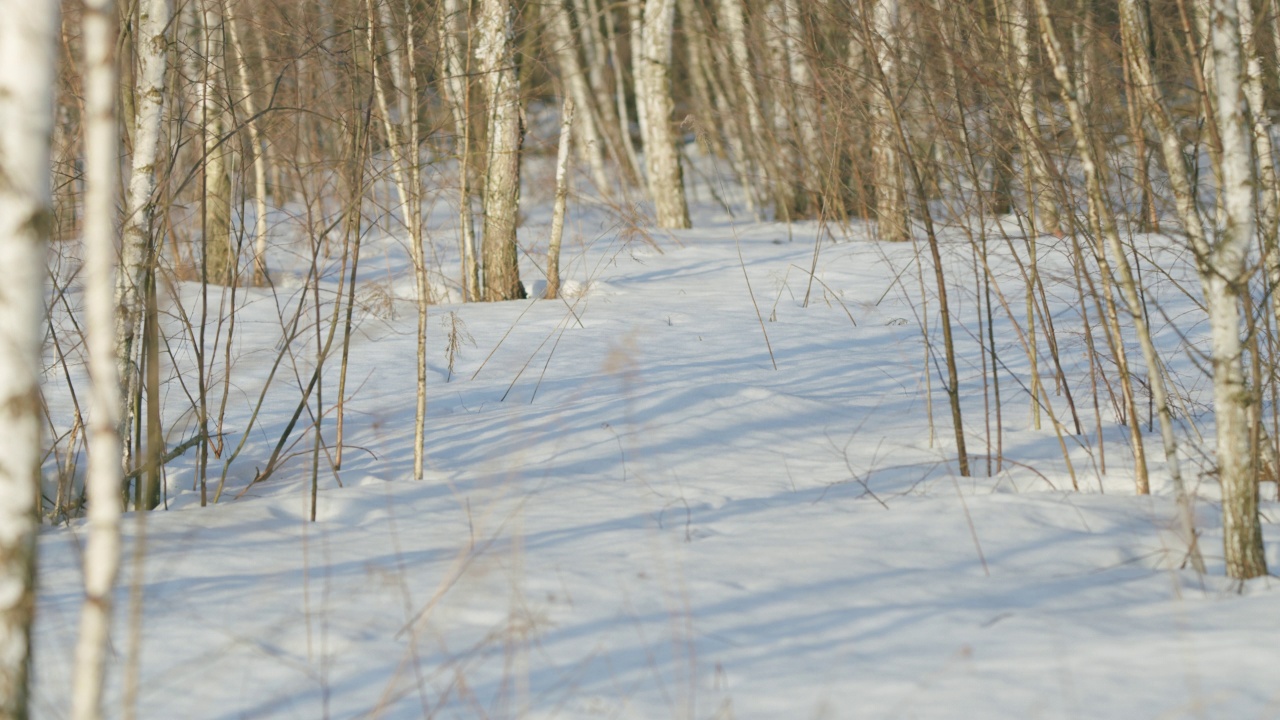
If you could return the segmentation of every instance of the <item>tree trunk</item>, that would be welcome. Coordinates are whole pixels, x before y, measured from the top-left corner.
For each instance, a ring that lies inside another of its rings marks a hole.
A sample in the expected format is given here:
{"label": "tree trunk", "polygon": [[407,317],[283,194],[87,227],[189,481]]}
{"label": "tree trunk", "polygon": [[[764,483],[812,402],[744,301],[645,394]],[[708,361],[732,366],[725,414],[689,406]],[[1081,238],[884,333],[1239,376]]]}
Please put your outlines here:
{"label": "tree trunk", "polygon": [[471,202],[472,194],[470,148],[469,93],[467,65],[464,52],[458,40],[458,29],[468,27],[469,13],[459,0],[445,0],[442,8],[440,29],[442,66],[442,86],[445,98],[450,107],[454,123],[459,179],[459,237],[464,301],[476,301],[480,299],[480,282],[476,250],[476,242]]}
{"label": "tree trunk", "polygon": [[[1108,333],[1112,350],[1115,356],[1128,409],[1128,423],[1135,461],[1135,487],[1138,494],[1149,494],[1149,480],[1136,406],[1133,398],[1132,381],[1117,311],[1111,289],[1112,269],[1107,259],[1106,248],[1101,245],[1105,236],[1116,231],[1105,199],[1100,171],[1094,155],[1082,109],[1077,99],[1075,82],[1068,68],[1064,52],[1053,27],[1045,0],[1037,0],[1041,35],[1049,55],[1054,74],[1060,86],[1063,101],[1067,108],[1087,188],[1089,227],[1095,239],[1094,255],[1101,277],[1100,290],[1105,302]],[[1141,333],[1141,320],[1139,307],[1135,320]]]}
{"label": "tree trunk", "polygon": [[264,285],[268,280],[266,262],[267,238],[268,227],[267,222],[267,167],[264,143],[256,116],[258,111],[249,74],[248,62],[240,36],[237,18],[234,13],[235,1],[225,4],[227,27],[235,55],[236,69],[247,117],[245,123],[250,146],[253,154],[255,213],[255,234],[253,278],[254,285]]}
{"label": "tree trunk", "polygon": [[907,201],[900,146],[895,132],[893,116],[897,81],[899,0],[873,0],[872,26],[873,36],[868,39],[874,50],[885,82],[877,84],[871,89],[871,107],[874,127],[872,131],[872,155],[876,216],[880,240],[889,241],[908,241],[911,236],[907,207]]}
{"label": "tree trunk", "polygon": [[575,104],[571,98],[566,98],[563,105],[562,118],[556,169],[556,189],[553,210],[552,226],[549,240],[546,270],[547,282],[544,299],[556,299],[559,295],[560,281],[559,262],[564,223],[567,205],[568,187],[569,149],[572,137],[572,125],[575,112]]}
{"label": "tree trunk", "polygon": [[569,14],[560,0],[553,0],[548,9],[551,32],[550,36],[565,92],[582,111],[575,115],[579,126],[577,146],[582,157],[590,167],[593,180],[601,194],[610,195],[612,184],[605,170],[603,137],[596,119],[594,94],[589,86],[578,53],[576,39]]}
{"label": "tree trunk", "polygon": [[516,72],[514,48],[514,7],[510,0],[481,0],[478,28],[479,38],[478,56],[480,73],[484,78],[488,108],[488,145],[484,205],[483,249],[485,301],[499,301],[525,298],[525,292],[519,278],[517,237],[518,213],[520,190],[520,158],[523,130],[519,80]]}
{"label": "tree trunk", "polygon": [[0,596],[0,718],[25,719],[28,713],[31,626],[35,605],[36,538],[40,508],[41,425],[40,408],[41,349],[44,332],[44,303],[45,253],[52,225],[51,152],[53,93],[57,85],[56,52],[59,30],[59,3],[22,0],[0,0],[0,101],[0,267],[6,268],[5,292],[0,295],[0,482],[0,574],[5,590]]}
{"label": "tree trunk", "polygon": [[651,197],[654,203],[657,225],[663,228],[690,228],[676,137],[670,125],[674,107],[671,95],[670,69],[675,13],[675,0],[646,0],[643,12],[641,63],[636,70],[637,104],[644,120],[644,149],[647,179]]}
{"label": "tree trunk", "polygon": [[1031,217],[1034,231],[1046,234],[1060,234],[1060,222],[1049,169],[1041,146],[1039,117],[1032,85],[1031,46],[1029,40],[1029,21],[1024,0],[1001,0],[1009,54],[1012,61],[1009,77],[1014,86],[1018,116],[1014,124],[1016,137],[1021,151],[1027,198],[1027,211]]}
{"label": "tree trunk", "polygon": [[201,8],[202,70],[200,89],[200,108],[205,157],[204,164],[204,259],[207,283],[230,285],[237,266],[231,235],[232,186],[229,169],[231,155],[227,143],[221,142],[224,126],[222,103],[218,97],[220,88],[219,69],[225,66],[222,18],[214,0],[204,0]]}
{"label": "tree trunk", "polygon": [[90,0],[85,3],[83,18],[85,112],[85,203],[83,284],[91,391],[88,470],[86,478],[89,530],[83,560],[85,587],[76,652],[72,706],[73,720],[95,720],[100,717],[113,604],[112,597],[120,559],[121,478],[119,424],[122,409],[116,359],[115,314],[113,286],[117,218],[116,201],[119,179],[119,149],[115,100],[118,80],[115,68],[116,12],[114,0]]}
{"label": "tree trunk", "polygon": [[1239,294],[1247,291],[1247,257],[1254,238],[1256,197],[1253,186],[1253,164],[1249,124],[1244,114],[1245,68],[1241,58],[1241,27],[1236,0],[1212,0],[1210,24],[1212,51],[1214,108],[1222,145],[1220,191],[1224,225],[1219,241],[1205,260],[1206,271],[1201,274],[1209,313],[1213,368],[1218,467],[1223,499],[1224,546],[1228,576],[1241,580],[1267,574],[1258,515],[1258,489],[1252,459],[1249,414],[1250,393],[1243,378]]}
{"label": "tree trunk", "polygon": [[[747,47],[746,26],[743,0],[715,0],[720,32],[725,35],[729,51],[728,64],[724,73],[730,78],[724,81],[724,89],[730,96],[727,104],[730,115],[741,119],[742,126],[739,132],[743,139],[744,165],[750,186],[743,189],[753,197],[758,211],[761,198],[767,198],[772,192],[766,136],[767,131],[761,109],[760,96],[752,69],[752,59]],[[779,216],[786,211],[781,208],[777,208]]]}
{"label": "tree trunk", "polygon": [[[786,28],[784,35],[789,77],[792,88],[793,105],[787,109],[791,114],[796,142],[799,146],[799,160],[803,163],[798,176],[799,184],[810,198],[820,198],[826,194],[822,177],[822,151],[817,127],[820,117],[819,105],[816,100],[813,77],[808,58],[804,55],[802,40],[804,33],[800,6],[797,0],[783,0]],[[812,207],[805,209],[811,214],[817,210]]]}
{"label": "tree trunk", "polygon": [[117,366],[121,384],[122,400],[126,422],[122,423],[121,434],[126,443],[123,467],[129,469],[133,459],[128,440],[131,436],[133,398],[140,385],[137,339],[141,328],[146,278],[154,254],[152,237],[153,197],[157,183],[157,162],[165,92],[168,51],[168,28],[172,14],[171,0],[146,0],[139,4],[135,51],[137,67],[135,96],[134,141],[126,210],[122,231],[120,270],[116,279],[115,302],[116,306]]}

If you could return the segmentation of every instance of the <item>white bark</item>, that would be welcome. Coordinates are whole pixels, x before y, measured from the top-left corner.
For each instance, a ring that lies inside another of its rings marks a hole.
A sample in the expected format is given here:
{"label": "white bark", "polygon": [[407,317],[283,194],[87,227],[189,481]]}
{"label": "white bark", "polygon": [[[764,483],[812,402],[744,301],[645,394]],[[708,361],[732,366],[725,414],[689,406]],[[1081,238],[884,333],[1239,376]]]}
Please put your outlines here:
{"label": "white bark", "polygon": [[[1055,29],[1045,0],[1037,0],[1040,29],[1053,71],[1061,90],[1062,101],[1066,106],[1086,184],[1089,226],[1095,240],[1094,255],[1103,281],[1099,291],[1104,300],[1109,337],[1122,384],[1122,392],[1130,412],[1128,424],[1135,462],[1135,485],[1138,494],[1149,494],[1149,484],[1144,447],[1138,423],[1138,414],[1133,398],[1131,376],[1115,303],[1111,293],[1110,278],[1119,276],[1121,285],[1128,265],[1118,269],[1118,275],[1114,275],[1103,242],[1112,237],[1118,242],[1114,217],[1106,203],[1099,166],[1094,154],[1082,108],[1078,100],[1077,89]],[[1140,338],[1143,333],[1142,308],[1131,304]],[[1158,371],[1159,363],[1151,363],[1152,372]]]}
{"label": "white bark", "polygon": [[214,284],[230,284],[238,268],[231,236],[231,205],[230,152],[226,143],[221,142],[224,126],[224,115],[219,93],[222,87],[221,70],[225,65],[222,13],[219,0],[201,0],[200,13],[201,48],[201,81],[199,85],[199,101],[205,156],[204,176],[205,234],[203,238],[207,281]]}
{"label": "white bark", "polygon": [[73,720],[95,720],[100,717],[113,605],[112,596],[120,560],[121,471],[118,429],[121,410],[119,379],[116,363],[115,311],[113,285],[117,215],[115,201],[119,182],[118,149],[115,100],[118,77],[115,69],[116,11],[114,0],[86,0],[83,12],[84,78],[85,106],[85,190],[84,259],[81,272],[85,304],[89,371],[91,380],[86,491],[88,498],[88,535],[83,560],[85,591],[76,650],[72,706]]}
{"label": "white bark", "polygon": [[254,283],[258,285],[266,284],[267,279],[266,257],[268,228],[267,221],[267,168],[264,144],[256,117],[257,107],[250,79],[247,60],[241,40],[235,10],[235,0],[224,4],[227,26],[235,55],[238,80],[240,84],[247,117],[245,122],[253,155],[255,202],[255,215]]}
{"label": "white bark", "polygon": [[614,70],[614,85],[617,113],[617,129],[621,137],[622,149],[626,159],[624,167],[627,181],[638,185],[641,181],[642,173],[638,156],[631,133],[629,114],[626,101],[626,84],[622,70],[621,55],[619,51],[614,16],[611,8],[606,7],[604,11],[606,42],[609,55],[609,62]]}
{"label": "white bark", "polygon": [[[395,90],[398,116],[395,121],[402,124],[412,122],[412,101],[406,67],[405,40],[397,33],[401,26],[392,16],[389,0],[378,3],[380,25],[390,67]],[[406,23],[411,24],[414,19],[406,14]],[[332,9],[327,13],[332,18]]]}
{"label": "white bark", "polygon": [[[137,355],[140,345],[137,341],[140,332],[146,276],[148,269],[152,235],[153,199],[157,183],[157,158],[161,134],[168,50],[167,30],[172,16],[171,0],[145,0],[139,4],[134,52],[137,66],[135,96],[134,141],[125,217],[123,222],[120,268],[116,281],[116,304],[117,366],[121,380],[122,398],[126,414],[133,405],[129,402],[139,387]],[[124,467],[131,465],[131,458],[125,457]]]}
{"label": "white bark", "polygon": [[643,148],[643,143],[648,136],[646,113],[642,105],[642,98],[648,95],[644,88],[645,74],[642,69],[644,64],[643,45],[643,17],[646,0],[628,0],[627,5],[630,35],[629,40],[631,55],[631,68],[638,126]]}
{"label": "white bark", "polygon": [[[1162,140],[1162,148],[1177,206],[1187,233],[1195,247],[1204,248],[1204,231],[1200,216],[1196,209],[1190,183],[1181,152],[1180,140],[1160,99],[1148,53],[1147,18],[1139,0],[1120,0],[1120,15],[1122,37],[1128,49],[1128,57],[1135,86],[1139,88],[1141,102],[1149,109]],[[1152,390],[1159,417],[1166,461],[1173,483],[1184,533],[1189,546],[1190,559],[1197,572],[1204,572],[1204,566],[1196,537],[1193,513],[1180,468],[1169,397],[1163,372],[1157,364],[1152,376]],[[1144,357],[1150,368],[1155,352],[1144,345]],[[1142,334],[1146,343],[1150,345],[1150,333],[1143,317]],[[1136,302],[1136,292],[1126,292],[1131,302]]]}
{"label": "white bark", "polygon": [[467,78],[467,63],[458,36],[459,30],[468,26],[468,12],[459,0],[443,0],[440,31],[444,94],[451,109],[456,137],[454,142],[458,144],[460,253],[462,260],[464,299],[468,301],[480,300],[479,266],[477,261],[474,221],[471,205],[470,158],[469,92]]}
{"label": "white bark", "polygon": [[1040,122],[1032,85],[1031,46],[1029,39],[1029,21],[1024,0],[1002,0],[1009,51],[1013,61],[1010,76],[1015,87],[1018,119],[1015,123],[1017,142],[1021,149],[1027,197],[1027,210],[1037,231],[1048,235],[1060,232],[1060,222],[1048,167],[1040,146]]}
{"label": "white bark", "polygon": [[[1259,188],[1260,215],[1264,237],[1274,243],[1278,211],[1278,183],[1273,154],[1274,150],[1270,134],[1271,124],[1265,103],[1263,62],[1257,47],[1255,20],[1250,0],[1236,0],[1240,20],[1241,40],[1246,72],[1245,81],[1245,93],[1252,122],[1252,132],[1258,162],[1257,169]],[[1277,271],[1275,249],[1271,248],[1268,253],[1268,261]],[[1280,298],[1273,294],[1272,299],[1275,307],[1280,308]]]}
{"label": "white bark", "polygon": [[601,193],[609,195],[612,185],[605,168],[603,138],[592,110],[595,106],[593,92],[589,86],[577,50],[577,45],[569,13],[560,0],[553,0],[548,9],[552,43],[555,55],[567,93],[582,112],[575,114],[579,127],[577,146],[582,157],[589,165],[594,183]]}
{"label": "white bark", "polygon": [[43,339],[45,252],[52,223],[51,158],[52,115],[59,22],[59,3],[24,0],[0,0],[0,143],[0,266],[5,269],[4,293],[0,295],[0,718],[27,718],[31,626],[35,602],[36,535],[39,515],[41,446],[40,413],[41,344]]}
{"label": "white bark", "polygon": [[[401,214],[409,235],[410,255],[414,270],[418,314],[415,433],[414,450],[414,479],[423,479],[426,399],[426,363],[425,346],[429,292],[421,213],[421,171],[419,157],[419,133],[416,113],[410,112],[407,118],[407,148],[401,144],[400,126],[392,119],[383,78],[379,68],[375,28],[377,24],[374,3],[381,0],[369,0],[366,4],[368,23],[366,41],[370,56],[374,91],[392,159],[392,174],[400,202]],[[411,98],[417,97],[414,55],[410,52],[405,72],[403,92]],[[413,38],[413,15],[408,13],[404,31],[407,38]]]}
{"label": "white bark", "polygon": [[612,11],[609,7],[602,12],[598,0],[572,0],[573,9],[578,21],[578,33],[586,61],[586,72],[592,96],[590,110],[609,150],[624,176],[638,177],[638,172],[632,163],[635,157],[628,154],[626,141],[618,135],[621,127],[605,70],[611,63],[609,51],[599,24],[601,14],[605,15],[609,25],[612,26]]}
{"label": "white bark", "polygon": [[822,171],[822,153],[818,131],[819,110],[814,93],[814,81],[808,59],[803,52],[802,41],[804,30],[798,0],[782,0],[786,23],[785,40],[789,76],[793,89],[794,106],[789,109],[793,116],[796,138],[804,165],[801,176],[805,188],[810,194],[819,195],[823,194]]}
{"label": "white bark", "polygon": [[514,7],[510,0],[482,0],[478,25],[479,43],[477,50],[480,71],[484,79],[488,106],[488,153],[484,194],[484,212],[483,248],[485,301],[520,299],[525,296],[519,277],[516,236],[520,190],[520,155],[523,132],[520,103],[520,88],[515,66],[514,38]]}
{"label": "white bark", "polygon": [[556,169],[556,189],[546,268],[547,281],[546,290],[544,295],[545,299],[556,299],[559,294],[560,281],[559,262],[565,216],[567,207],[569,158],[575,105],[572,99],[566,98],[563,105],[562,118]]}
{"label": "white bark", "polygon": [[1222,486],[1224,545],[1228,576],[1243,580],[1267,573],[1257,510],[1258,494],[1252,464],[1249,413],[1250,394],[1243,375],[1239,296],[1247,279],[1247,257],[1254,238],[1256,196],[1253,184],[1253,160],[1244,97],[1245,69],[1241,59],[1240,21],[1236,0],[1212,0],[1210,21],[1213,65],[1213,88],[1215,113],[1222,145],[1220,201],[1224,223],[1220,238],[1206,260],[1208,272],[1201,274],[1209,313],[1214,379],[1215,416],[1219,478]]}
{"label": "white bark", "polygon": [[[707,116],[702,129],[716,154],[727,154],[738,183],[743,189],[743,197],[746,211],[754,217],[759,217],[759,208],[756,199],[755,181],[748,169],[748,156],[739,126],[738,115],[729,109],[733,106],[717,76],[717,69],[708,41],[709,34],[704,20],[694,0],[679,0],[678,10],[684,24],[689,66],[696,96],[705,103]],[[727,153],[722,149],[725,142],[728,146]],[[723,132],[724,143],[719,142]]]}
{"label": "white bark", "polygon": [[725,90],[736,95],[727,103],[730,115],[744,117],[744,126],[742,131],[744,156],[742,160],[750,184],[744,190],[748,196],[754,196],[749,203],[756,208],[757,219],[762,219],[759,208],[764,205],[761,198],[768,198],[767,194],[761,194],[761,185],[769,185],[769,165],[765,139],[766,130],[757,86],[746,41],[746,28],[743,0],[715,0],[720,30],[726,37],[729,48],[729,81],[725,81]]}
{"label": "white bark", "polygon": [[416,63],[414,11],[411,5],[412,0],[404,0],[404,40],[407,48],[402,93],[406,99],[407,112],[403,120],[408,126],[408,168],[410,179],[411,216],[409,217],[413,247],[417,309],[416,390],[414,457],[414,479],[423,481],[425,469],[425,430],[427,407],[427,339],[430,292],[422,214],[423,191],[421,157],[421,133],[417,105],[420,96]]}
{"label": "white bark", "polygon": [[872,152],[877,223],[880,240],[905,241],[911,239],[906,205],[907,201],[900,149],[893,118],[897,75],[899,7],[898,0],[875,0],[873,11],[873,35],[871,40],[875,48],[875,60],[879,65],[883,83],[877,83],[871,93],[871,106],[874,125]]}
{"label": "white bark", "polygon": [[670,124],[674,108],[671,95],[670,69],[675,13],[675,0],[645,0],[641,42],[642,48],[640,66],[636,69],[637,97],[644,130],[644,149],[647,179],[651,197],[654,203],[657,225],[664,228],[689,228],[690,224],[684,189],[676,136]]}

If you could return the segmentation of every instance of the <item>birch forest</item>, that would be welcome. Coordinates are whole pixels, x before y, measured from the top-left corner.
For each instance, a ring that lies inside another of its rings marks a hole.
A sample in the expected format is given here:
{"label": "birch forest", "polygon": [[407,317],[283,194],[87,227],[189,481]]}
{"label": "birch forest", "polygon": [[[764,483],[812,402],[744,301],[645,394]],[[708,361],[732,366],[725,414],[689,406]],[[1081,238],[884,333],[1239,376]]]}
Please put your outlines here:
{"label": "birch forest", "polygon": [[[1068,501],[1094,494],[1159,497],[1169,571],[1245,589],[1268,575],[1267,506],[1280,484],[1280,190],[1273,119],[1280,111],[1280,1],[1266,0],[0,0],[0,363],[0,718],[133,716],[148,685],[136,673],[147,522],[182,497],[195,507],[238,505],[294,487],[306,498],[302,523],[324,524],[324,497],[403,453],[403,481],[443,488],[442,472],[449,401],[483,373],[503,373],[501,404],[534,407],[560,342],[592,323],[584,311],[605,265],[696,251],[709,232],[730,242],[723,260],[762,373],[784,373],[789,359],[779,308],[829,307],[840,324],[804,337],[819,346],[834,332],[859,332],[886,296],[902,298],[914,348],[882,362],[912,366],[912,415],[937,462],[917,472],[954,500],[984,478],[1040,476]],[[68,710],[41,712],[31,693],[45,548],[61,527],[75,533],[80,570]],[[539,716],[531,673],[484,703],[455,680],[447,693],[418,678],[422,703],[387,717]],[[876,291],[841,290],[828,263],[854,246],[904,263],[863,268]],[[754,231],[799,254],[775,289],[755,267]],[[636,458],[617,421],[598,419],[588,428],[625,479]],[[390,418],[397,440],[378,445],[384,427],[361,399],[373,385],[393,387],[407,410]],[[632,346],[622,342],[573,362],[627,381]],[[882,506],[871,471],[846,456],[841,473]],[[542,340],[516,332],[528,312],[556,314]],[[591,238],[607,237],[621,250],[587,268]],[[673,700],[671,717],[733,717],[710,709]],[[660,523],[685,523],[690,501],[663,506]],[[508,371],[485,366],[510,352],[523,358]],[[380,327],[401,344],[369,351]],[[613,303],[643,317],[647,306],[621,295]],[[677,428],[696,412],[653,418]],[[510,477],[542,461],[513,458]],[[713,312],[689,295],[686,313]],[[844,708],[831,717],[880,717]]]}

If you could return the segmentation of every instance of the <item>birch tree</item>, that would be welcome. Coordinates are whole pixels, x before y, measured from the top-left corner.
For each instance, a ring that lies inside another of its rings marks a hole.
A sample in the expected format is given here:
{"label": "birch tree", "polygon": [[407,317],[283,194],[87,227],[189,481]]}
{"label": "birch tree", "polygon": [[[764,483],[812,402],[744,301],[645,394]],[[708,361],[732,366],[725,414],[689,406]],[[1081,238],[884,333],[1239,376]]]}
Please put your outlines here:
{"label": "birch tree", "polygon": [[877,84],[871,91],[872,129],[872,155],[875,189],[875,205],[879,236],[883,241],[905,241],[910,239],[905,183],[898,139],[896,135],[893,116],[898,72],[898,28],[900,17],[899,0],[872,0],[872,35],[868,40],[874,51],[885,82]]}
{"label": "birch tree", "polygon": [[575,104],[572,98],[566,98],[563,104],[562,118],[556,167],[556,188],[553,209],[553,216],[546,263],[546,274],[547,282],[544,297],[548,299],[555,299],[559,296],[560,286],[560,256],[568,192],[569,149],[571,145],[573,120],[575,115]]}
{"label": "birch tree", "polygon": [[[744,139],[742,163],[745,167],[748,186],[746,190],[748,195],[758,195],[761,181],[768,183],[768,161],[765,145],[766,128],[761,106],[760,94],[752,68],[752,59],[748,49],[744,0],[715,0],[719,28],[728,46],[728,66],[725,72],[729,79],[724,85],[731,106],[729,116],[742,119],[740,133]],[[759,213],[761,199],[757,196],[752,202],[758,219],[764,219]]]}
{"label": "birch tree", "polygon": [[126,416],[129,422],[122,426],[122,437],[126,442],[124,466],[131,466],[131,452],[128,448],[131,399],[137,391],[140,380],[137,360],[146,278],[153,252],[152,223],[157,176],[157,164],[165,91],[168,48],[167,34],[172,14],[171,0],[143,0],[139,5],[134,52],[137,66],[135,95],[134,138],[125,217],[122,226],[120,269],[116,279],[116,306],[117,364]]}
{"label": "birch tree", "polygon": [[5,293],[0,294],[0,719],[23,719],[28,717],[30,637],[35,604],[36,537],[40,502],[41,426],[40,411],[41,344],[43,339],[45,252],[52,224],[51,155],[53,92],[57,84],[55,69],[59,24],[59,3],[24,0],[0,0],[0,143],[0,266],[6,269]]}
{"label": "birch tree", "polygon": [[802,44],[804,33],[800,6],[797,0],[783,0],[782,9],[785,16],[785,31],[784,36],[787,65],[787,78],[793,91],[791,97],[794,103],[786,109],[791,115],[802,164],[800,178],[807,193],[812,196],[824,194],[822,175],[822,152],[817,126],[820,116],[819,105],[814,96],[814,81],[808,58],[804,55]]}
{"label": "birch tree", "polygon": [[520,192],[520,156],[523,134],[519,79],[515,67],[514,31],[515,9],[511,0],[481,0],[478,25],[479,45],[477,51],[480,72],[484,78],[488,108],[488,142],[484,199],[484,219],[482,245],[484,272],[484,300],[497,301],[525,298],[525,293],[519,277],[517,239],[518,211]]}
{"label": "birch tree", "polygon": [[225,67],[222,13],[215,0],[203,0],[199,12],[202,69],[199,90],[200,120],[203,136],[204,160],[203,243],[204,265],[207,282],[228,285],[237,268],[231,237],[231,223],[232,187],[229,167],[231,156],[226,143],[222,142],[224,119],[219,93],[222,84],[220,68]]}
{"label": "birch tree", "polygon": [[551,31],[550,38],[566,93],[582,111],[576,114],[579,152],[590,168],[593,180],[600,192],[608,194],[612,185],[605,170],[603,135],[596,120],[594,100],[597,96],[590,87],[580,59],[569,13],[561,1],[554,0],[548,8]]}
{"label": "birch tree", "polygon": [[480,300],[480,285],[479,266],[477,261],[474,222],[471,204],[472,197],[470,148],[471,136],[469,118],[469,91],[465,55],[458,38],[459,29],[467,26],[469,12],[459,0],[444,0],[441,12],[439,33],[440,37],[442,70],[441,86],[454,123],[459,179],[459,237],[463,294],[465,301]]}
{"label": "birch tree", "polygon": [[[1101,174],[1094,148],[1089,137],[1078,86],[1068,70],[1060,44],[1043,0],[1039,0],[1040,24],[1055,75],[1062,89],[1063,101],[1067,109],[1087,188],[1090,228],[1099,245],[1095,252],[1100,271],[1104,276],[1114,276],[1130,313],[1146,366],[1153,398],[1158,413],[1167,469],[1173,482],[1191,560],[1198,573],[1204,571],[1192,519],[1189,500],[1183,483],[1164,370],[1153,341],[1135,279],[1122,243],[1113,211],[1105,198]],[[1136,428],[1138,421],[1136,416],[1130,418],[1131,429]],[[1119,325],[1115,323],[1114,333],[1119,341]],[[1139,493],[1147,491],[1140,478]],[[1122,0],[1122,5],[1132,5],[1134,0]],[[1107,250],[1111,252],[1111,262],[1107,261]],[[1132,7],[1121,9],[1133,13]],[[1127,371],[1127,361],[1122,367]],[[1130,32],[1129,39],[1136,37]]]}
{"label": "birch tree", "polygon": [[72,708],[73,720],[96,720],[100,715],[113,604],[112,596],[120,559],[121,471],[118,429],[121,410],[116,360],[115,311],[113,287],[117,219],[115,203],[119,176],[115,99],[117,87],[115,64],[116,9],[114,0],[86,0],[83,13],[85,113],[85,179],[84,263],[81,271],[87,319],[86,328],[91,382],[88,473],[86,479],[89,531],[83,559],[85,591],[76,650]]}
{"label": "birch tree", "polygon": [[675,0],[644,0],[640,45],[640,64],[635,70],[637,104],[642,123],[647,180],[651,198],[654,204],[657,224],[663,228],[689,228],[690,222],[676,137],[671,126],[674,105],[671,94],[671,74],[672,42],[676,9]]}
{"label": "birch tree", "polygon": [[1253,183],[1253,159],[1244,93],[1246,74],[1241,55],[1241,24],[1236,0],[1212,0],[1209,10],[1215,117],[1221,142],[1220,205],[1224,223],[1214,247],[1202,258],[1201,278],[1208,310],[1211,338],[1218,472],[1222,488],[1224,545],[1228,576],[1241,580],[1267,574],[1258,515],[1258,491],[1251,450],[1252,434],[1249,419],[1250,390],[1246,387],[1242,365],[1240,294],[1247,291],[1248,255],[1255,238],[1256,195]]}
{"label": "birch tree", "polygon": [[268,227],[267,222],[267,165],[265,147],[257,118],[258,110],[250,77],[248,63],[235,11],[235,0],[226,4],[226,25],[234,53],[237,75],[247,116],[245,124],[253,159],[255,210],[255,238],[253,262],[253,278],[256,285],[265,284],[268,279],[266,261]]}
{"label": "birch tree", "polygon": [[1018,116],[1015,122],[1015,133],[1021,153],[1028,212],[1036,231],[1047,234],[1055,234],[1060,232],[1056,199],[1052,192],[1052,183],[1046,157],[1041,150],[1040,123],[1032,83],[1031,44],[1029,40],[1029,24],[1025,0],[1000,0],[1008,54],[1011,60],[1009,79],[1013,87]]}

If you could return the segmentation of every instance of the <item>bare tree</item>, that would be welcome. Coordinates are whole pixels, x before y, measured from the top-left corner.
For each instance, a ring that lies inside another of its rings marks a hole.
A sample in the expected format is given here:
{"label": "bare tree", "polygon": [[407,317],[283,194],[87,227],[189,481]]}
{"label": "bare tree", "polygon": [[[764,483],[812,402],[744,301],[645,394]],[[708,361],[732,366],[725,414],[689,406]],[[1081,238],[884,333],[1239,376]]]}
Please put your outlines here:
{"label": "bare tree", "polygon": [[872,91],[873,138],[872,149],[873,171],[875,175],[875,204],[879,238],[889,241],[907,241],[911,236],[907,207],[906,189],[899,144],[894,121],[898,74],[900,9],[899,0],[871,0],[873,4],[871,16],[871,30],[867,37],[867,44],[872,47],[884,81],[875,85]]}
{"label": "bare tree", "polygon": [[546,266],[547,283],[544,298],[553,299],[558,298],[561,281],[560,276],[560,255],[568,192],[569,149],[572,137],[572,127],[575,114],[575,104],[572,98],[566,98],[563,104],[562,119],[556,169],[556,188],[553,212],[553,217]]}
{"label": "bare tree", "polygon": [[122,246],[115,301],[116,306],[117,362],[127,423],[122,426],[122,439],[125,443],[124,467],[131,467],[130,432],[132,399],[140,384],[138,357],[145,284],[154,252],[152,226],[157,175],[157,161],[165,96],[169,25],[172,14],[171,0],[147,0],[139,4],[134,53],[137,59],[136,83],[133,124],[133,150],[125,216],[122,228]]}
{"label": "bare tree", "polygon": [[488,108],[488,147],[484,199],[483,256],[485,301],[498,301],[525,298],[519,275],[516,235],[520,192],[520,160],[523,131],[519,78],[515,66],[515,7],[510,0],[481,0],[478,26],[479,44],[477,51],[480,72],[484,78]]}
{"label": "bare tree", "polygon": [[1253,160],[1250,123],[1245,115],[1246,68],[1241,56],[1241,24],[1236,0],[1213,0],[1210,7],[1214,108],[1222,145],[1220,191],[1224,225],[1220,237],[1207,254],[1200,258],[1202,283],[1208,311],[1211,338],[1218,467],[1223,496],[1224,542],[1228,575],[1241,580],[1267,574],[1258,513],[1258,490],[1251,450],[1252,433],[1249,420],[1250,391],[1246,387],[1242,364],[1240,294],[1247,291],[1248,255],[1255,238],[1256,194],[1253,187]]}
{"label": "bare tree", "polygon": [[439,35],[441,47],[441,89],[450,109],[454,124],[459,183],[459,238],[464,302],[480,300],[480,282],[479,267],[476,256],[476,241],[472,209],[471,160],[470,156],[471,136],[469,117],[470,94],[467,78],[468,74],[466,56],[458,38],[459,29],[466,26],[469,16],[468,9],[458,0],[444,0],[441,10]]}
{"label": "bare tree", "polygon": [[578,127],[577,147],[590,168],[593,180],[600,193],[610,193],[612,184],[605,169],[604,137],[595,118],[596,96],[589,85],[578,54],[576,38],[568,11],[562,3],[557,0],[548,5],[550,31],[550,40],[559,69],[566,93],[582,111],[576,115]]}
{"label": "bare tree", "polygon": [[116,104],[117,75],[115,67],[116,11],[114,0],[86,0],[83,13],[85,116],[85,171],[86,177],[83,282],[86,311],[89,370],[92,382],[87,484],[89,533],[84,555],[85,597],[81,612],[72,701],[72,717],[76,720],[96,720],[100,716],[113,605],[112,596],[120,560],[121,472],[118,428],[121,413],[119,379],[116,362],[115,309],[113,294],[117,216],[115,203],[119,180]]}
{"label": "bare tree", "polygon": [[671,94],[671,64],[676,0],[644,0],[639,59],[640,66],[635,69],[637,105],[641,116],[647,181],[651,198],[654,203],[657,225],[664,228],[689,228],[690,223],[676,138],[671,126],[674,105]]}
{"label": "bare tree", "polygon": [[6,269],[5,293],[0,294],[0,505],[0,619],[0,718],[24,720],[28,715],[30,636],[35,604],[36,536],[40,506],[41,420],[40,384],[44,309],[45,252],[52,224],[51,147],[57,40],[59,33],[59,3],[0,0],[0,143],[0,265]]}
{"label": "bare tree", "polygon": [[199,14],[201,77],[199,83],[200,122],[203,134],[204,161],[203,174],[203,226],[202,230],[203,268],[207,281],[216,284],[230,284],[238,268],[231,236],[232,183],[230,174],[231,154],[228,144],[223,141],[225,122],[221,92],[224,85],[225,52],[223,16],[218,0],[200,0]]}

